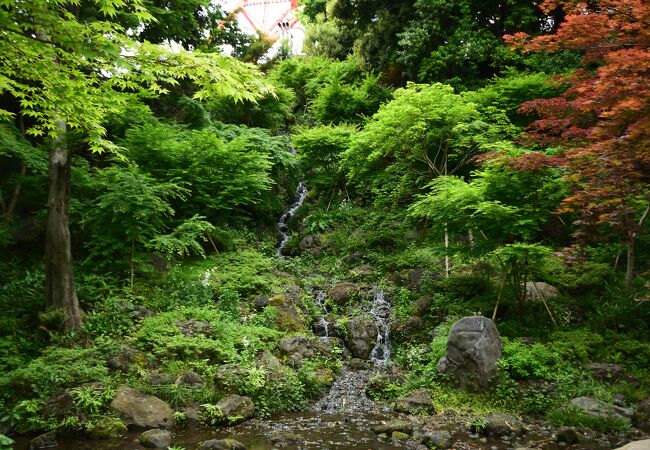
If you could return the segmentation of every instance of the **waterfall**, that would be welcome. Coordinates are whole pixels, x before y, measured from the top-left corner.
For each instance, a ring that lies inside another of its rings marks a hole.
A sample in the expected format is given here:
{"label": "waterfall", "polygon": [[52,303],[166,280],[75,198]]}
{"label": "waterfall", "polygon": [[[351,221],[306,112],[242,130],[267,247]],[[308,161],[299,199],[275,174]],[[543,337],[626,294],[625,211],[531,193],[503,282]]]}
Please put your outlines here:
{"label": "waterfall", "polygon": [[327,311],[325,306],[324,301],[327,295],[327,292],[323,290],[316,291],[315,302],[319,309],[321,314],[318,320],[318,326],[321,338],[325,341],[327,341],[329,337],[329,324],[325,318]]}
{"label": "waterfall", "polygon": [[378,330],[377,339],[374,347],[371,352],[370,359],[377,366],[383,366],[389,361],[391,345],[390,338],[390,325],[391,305],[387,299],[384,292],[379,287],[375,287],[373,300],[371,308],[371,312]]}
{"label": "waterfall", "polygon": [[279,219],[277,224],[277,228],[281,235],[281,240],[276,250],[276,255],[280,258],[290,236],[288,224],[289,220],[293,217],[302,205],[306,198],[308,193],[306,185],[301,180],[296,189],[294,202],[290,206],[282,215]]}

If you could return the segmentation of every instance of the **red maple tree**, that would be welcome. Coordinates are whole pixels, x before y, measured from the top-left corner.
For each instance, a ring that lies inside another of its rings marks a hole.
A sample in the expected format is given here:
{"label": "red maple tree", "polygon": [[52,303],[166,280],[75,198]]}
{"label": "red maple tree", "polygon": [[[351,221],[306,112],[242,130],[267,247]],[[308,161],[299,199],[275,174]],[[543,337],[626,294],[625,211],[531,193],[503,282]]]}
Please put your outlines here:
{"label": "red maple tree", "polygon": [[628,248],[626,290],[631,293],[634,273],[635,241],[648,215],[650,200],[650,3],[646,0],[597,0],[586,3],[567,0],[545,0],[540,6],[546,13],[561,7],[567,15],[554,34],[534,37],[521,33],[504,37],[511,46],[525,52],[573,50],[583,52],[583,69],[558,80],[570,86],[563,94],[555,98],[534,100],[523,104],[520,111],[537,114],[538,119],[528,129],[528,138],[543,145],[560,145],[568,149],[565,154],[569,180],[573,184],[572,195],[564,200],[562,211],[580,213],[578,237],[586,237],[604,225],[613,230],[626,242]]}

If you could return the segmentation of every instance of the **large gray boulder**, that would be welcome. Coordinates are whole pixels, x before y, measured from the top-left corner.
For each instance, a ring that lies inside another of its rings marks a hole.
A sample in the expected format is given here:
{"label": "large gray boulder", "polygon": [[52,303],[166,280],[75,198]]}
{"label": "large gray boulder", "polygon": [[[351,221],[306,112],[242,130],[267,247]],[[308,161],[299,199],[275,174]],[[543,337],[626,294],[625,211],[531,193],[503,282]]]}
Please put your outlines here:
{"label": "large gray boulder", "polygon": [[378,331],[374,321],[368,318],[359,316],[348,321],[346,325],[347,331],[344,335],[345,343],[354,358],[368,359],[377,339]]}
{"label": "large gray boulder", "polygon": [[631,442],[627,444],[622,447],[617,448],[616,450],[646,450],[650,449],[650,439],[646,439],[648,440],[644,440]]}
{"label": "large gray boulder", "polygon": [[431,399],[431,392],[427,389],[418,389],[405,396],[396,399],[394,407],[395,411],[412,414],[419,413],[433,413],[434,411],[433,405]]}
{"label": "large gray boulder", "polygon": [[559,291],[556,287],[544,282],[538,282],[530,281],[525,283],[526,294],[526,298],[531,301],[539,301],[546,300],[559,296]]}
{"label": "large gray boulder", "polygon": [[465,317],[454,323],[449,333],[445,356],[440,359],[437,365],[437,370],[441,373],[447,373],[453,375],[460,383],[461,388],[470,391],[487,388],[497,372],[497,363],[501,356],[502,345],[499,333],[495,325],[490,319],[480,316]]}
{"label": "large gray boulder", "polygon": [[126,385],[118,386],[116,395],[111,403],[110,407],[127,426],[132,426],[145,428],[172,427],[174,423],[172,408],[164,401],[156,397],[139,392]]}
{"label": "large gray boulder", "polygon": [[56,437],[56,431],[50,431],[40,435],[30,441],[30,445],[29,450],[39,450],[59,446]]}

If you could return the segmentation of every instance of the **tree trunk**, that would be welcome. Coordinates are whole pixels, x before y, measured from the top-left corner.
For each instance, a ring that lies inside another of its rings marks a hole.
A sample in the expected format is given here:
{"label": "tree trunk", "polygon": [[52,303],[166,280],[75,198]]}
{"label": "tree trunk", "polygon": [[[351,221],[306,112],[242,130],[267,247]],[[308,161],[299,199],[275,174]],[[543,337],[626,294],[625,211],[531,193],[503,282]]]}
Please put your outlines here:
{"label": "tree trunk", "polygon": [[82,323],[83,313],[79,305],[74,281],[71,250],[71,241],[69,227],[69,206],[71,173],[70,168],[71,162],[65,141],[66,124],[62,121],[57,121],[59,136],[55,141],[49,153],[49,187],[47,207],[48,211],[45,248],[46,290],[48,306],[63,310],[66,329],[77,329]]}
{"label": "tree trunk", "polygon": [[630,296],[633,292],[633,287],[635,255],[635,233],[633,233],[630,238],[627,245],[627,262],[625,282],[625,293]]}

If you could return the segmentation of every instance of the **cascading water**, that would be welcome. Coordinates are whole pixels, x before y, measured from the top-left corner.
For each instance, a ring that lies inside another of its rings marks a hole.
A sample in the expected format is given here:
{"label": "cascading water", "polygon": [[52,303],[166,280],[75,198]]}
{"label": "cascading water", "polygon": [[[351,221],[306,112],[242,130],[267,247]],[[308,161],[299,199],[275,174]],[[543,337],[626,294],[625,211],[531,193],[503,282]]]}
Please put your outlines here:
{"label": "cascading water", "polygon": [[279,219],[277,224],[277,228],[281,235],[281,240],[276,250],[276,255],[280,258],[290,236],[288,224],[289,220],[293,217],[300,208],[307,197],[308,191],[306,185],[301,181],[298,185],[295,194],[295,200]]}
{"label": "cascading water", "polygon": [[373,300],[371,310],[371,314],[373,317],[378,330],[377,339],[374,348],[372,349],[370,357],[372,362],[377,366],[385,366],[389,360],[391,347],[390,334],[390,326],[391,304],[386,298],[385,293],[379,287],[375,287]]}
{"label": "cascading water", "polygon": [[319,309],[321,313],[317,323],[317,327],[314,327],[315,334],[320,335],[323,341],[327,341],[329,338],[329,323],[326,319],[327,310],[325,306],[324,301],[327,295],[326,291],[320,290],[316,291],[315,302]]}

